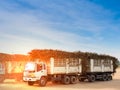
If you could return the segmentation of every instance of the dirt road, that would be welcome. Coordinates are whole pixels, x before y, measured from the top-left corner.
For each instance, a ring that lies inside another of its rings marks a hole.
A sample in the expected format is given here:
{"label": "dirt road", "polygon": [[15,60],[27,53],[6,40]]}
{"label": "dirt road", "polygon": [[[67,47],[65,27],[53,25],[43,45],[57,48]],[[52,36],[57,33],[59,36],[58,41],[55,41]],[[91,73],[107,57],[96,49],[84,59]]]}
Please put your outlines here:
{"label": "dirt road", "polygon": [[56,84],[50,83],[52,82],[47,83],[46,87],[40,87],[37,85],[32,86],[28,86],[27,83],[19,82],[15,83],[17,82],[5,82],[1,84],[0,85],[0,90],[120,90],[120,69],[117,69],[117,73],[114,74],[113,79],[112,81],[97,81],[92,83],[88,82],[80,82],[76,84],[65,85],[61,84]]}

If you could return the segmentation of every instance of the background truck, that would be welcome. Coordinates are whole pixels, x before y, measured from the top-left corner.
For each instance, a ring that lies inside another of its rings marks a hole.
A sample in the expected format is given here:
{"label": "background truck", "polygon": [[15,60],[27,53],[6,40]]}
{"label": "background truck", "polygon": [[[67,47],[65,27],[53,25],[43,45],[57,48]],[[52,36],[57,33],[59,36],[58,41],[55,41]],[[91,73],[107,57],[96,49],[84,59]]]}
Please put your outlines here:
{"label": "background truck", "polygon": [[[88,80],[89,82],[93,82],[97,80],[107,81],[112,80],[112,74],[115,73],[116,65],[116,63],[117,59],[113,57],[105,55],[89,54],[84,54],[83,57],[79,57],[80,53],[78,54],[73,53],[75,54],[69,57],[65,56],[68,58],[51,58],[48,60],[44,60],[29,62],[26,64],[23,76],[23,80],[28,82],[29,85],[34,85],[32,84],[37,83],[41,86],[45,86],[48,80],[49,81],[56,82],[60,82],[64,84],[73,84],[77,83],[77,80],[82,81]],[[43,56],[43,53],[42,54]]]}
{"label": "background truck", "polygon": [[24,55],[17,55],[19,54],[13,55],[2,53],[0,53],[0,83],[4,82],[5,79],[15,79],[17,81],[21,81],[22,80],[24,67],[26,63],[27,61],[28,63],[28,57]]}

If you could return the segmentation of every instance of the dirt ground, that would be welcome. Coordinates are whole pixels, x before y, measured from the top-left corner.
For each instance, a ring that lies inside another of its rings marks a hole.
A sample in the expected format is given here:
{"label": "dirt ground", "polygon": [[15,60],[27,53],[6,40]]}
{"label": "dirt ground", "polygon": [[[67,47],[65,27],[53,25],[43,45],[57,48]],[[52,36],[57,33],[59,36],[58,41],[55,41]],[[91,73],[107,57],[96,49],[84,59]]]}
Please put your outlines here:
{"label": "dirt ground", "polygon": [[98,81],[90,83],[91,82],[79,82],[76,84],[62,85],[64,84],[56,84],[50,83],[52,82],[47,83],[46,87],[39,87],[37,84],[33,86],[28,86],[27,83],[21,82],[17,82],[13,80],[11,81],[7,80],[9,81],[5,81],[5,82],[0,84],[0,90],[120,90],[120,67],[118,70],[117,68],[117,72],[113,75],[113,80],[111,81]]}

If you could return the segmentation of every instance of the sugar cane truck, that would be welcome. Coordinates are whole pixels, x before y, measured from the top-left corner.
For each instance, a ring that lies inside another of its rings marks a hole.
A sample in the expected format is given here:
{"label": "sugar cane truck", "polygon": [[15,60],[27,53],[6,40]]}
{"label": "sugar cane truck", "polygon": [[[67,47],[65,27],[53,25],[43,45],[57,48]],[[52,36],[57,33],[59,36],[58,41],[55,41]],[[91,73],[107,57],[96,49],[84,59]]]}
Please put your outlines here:
{"label": "sugar cane truck", "polygon": [[24,67],[26,63],[27,61],[28,63],[28,57],[24,55],[14,55],[2,53],[0,53],[0,83],[4,82],[5,79],[13,79],[17,81],[21,81],[22,80]]}
{"label": "sugar cane truck", "polygon": [[[37,83],[41,86],[45,86],[48,81],[56,82],[60,82],[67,85],[68,84],[74,84],[78,82],[76,81],[84,81],[86,80],[90,82],[93,82],[97,80],[108,81],[112,80],[112,74],[115,73],[115,69],[117,68],[117,63],[116,65],[117,60],[116,58],[111,56],[105,55],[101,55],[88,53],[74,52],[70,53],[66,52],[61,54],[58,50],[53,56],[53,52],[55,51],[44,50],[47,52],[45,53],[44,54],[41,50],[40,52],[34,51],[36,50],[33,51],[36,57],[36,58],[42,57],[45,57],[40,60],[28,62],[25,66],[24,72],[23,75],[23,80],[28,82],[28,85],[34,85],[32,84]],[[39,55],[37,53],[39,52]],[[47,58],[47,59],[45,58],[46,56]]]}

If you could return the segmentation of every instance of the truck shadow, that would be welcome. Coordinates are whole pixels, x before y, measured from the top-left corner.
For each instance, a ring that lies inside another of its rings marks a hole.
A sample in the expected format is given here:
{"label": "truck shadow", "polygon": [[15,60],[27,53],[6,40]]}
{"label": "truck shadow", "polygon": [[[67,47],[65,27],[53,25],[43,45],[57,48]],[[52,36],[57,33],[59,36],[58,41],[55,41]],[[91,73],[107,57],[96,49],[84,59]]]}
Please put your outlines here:
{"label": "truck shadow", "polygon": [[21,88],[23,86],[29,88],[27,87],[31,88],[40,89],[38,88],[45,89],[51,89],[49,90],[54,89],[52,90],[57,89],[61,90],[60,89],[66,90],[70,89],[68,90],[76,90],[74,89],[79,90],[77,89],[86,90],[94,90],[98,89],[105,90],[120,90],[120,79],[114,79],[110,81],[102,81],[88,82],[87,81],[83,82],[77,82],[76,84],[72,84],[66,85],[60,83],[56,83],[48,82],[46,86],[45,87],[41,87],[37,84],[35,84],[31,86],[28,85],[27,82],[23,82],[9,81],[10,82],[6,81],[1,84],[10,85],[21,85]]}
{"label": "truck shadow", "polygon": [[103,90],[101,89],[108,90],[109,89],[120,90],[120,79],[115,79],[111,81],[102,81],[88,82],[87,81],[83,82],[79,82],[75,84],[64,85],[59,83],[54,83],[54,84],[51,82],[50,82],[45,86],[51,88],[57,88],[55,89],[60,88],[64,88],[65,89],[66,87],[66,90],[70,89],[74,90],[72,89],[86,89],[90,90],[99,89]]}

